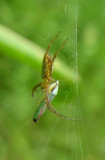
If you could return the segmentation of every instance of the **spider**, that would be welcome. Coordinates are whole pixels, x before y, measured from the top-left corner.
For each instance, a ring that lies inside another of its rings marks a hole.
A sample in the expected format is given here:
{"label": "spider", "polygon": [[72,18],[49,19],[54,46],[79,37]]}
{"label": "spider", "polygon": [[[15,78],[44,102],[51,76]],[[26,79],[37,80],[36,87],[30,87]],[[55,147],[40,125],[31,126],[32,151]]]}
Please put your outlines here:
{"label": "spider", "polygon": [[66,43],[68,39],[68,38],[64,41],[59,49],[54,55],[52,58],[49,54],[50,53],[48,53],[51,46],[53,42],[54,42],[61,32],[61,30],[52,40],[49,44],[47,48],[46,52],[43,59],[42,70],[41,76],[43,81],[35,86],[32,90],[32,95],[33,97],[34,93],[38,87],[41,87],[44,91],[44,95],[40,102],[38,107],[33,117],[33,122],[37,122],[37,121],[42,115],[47,108],[49,109],[49,111],[53,112],[55,114],[59,117],[64,118],[62,119],[75,120],[64,116],[57,112],[51,104],[51,101],[54,99],[58,92],[59,81],[54,80],[52,77],[52,71],[54,62],[56,58],[56,57]]}

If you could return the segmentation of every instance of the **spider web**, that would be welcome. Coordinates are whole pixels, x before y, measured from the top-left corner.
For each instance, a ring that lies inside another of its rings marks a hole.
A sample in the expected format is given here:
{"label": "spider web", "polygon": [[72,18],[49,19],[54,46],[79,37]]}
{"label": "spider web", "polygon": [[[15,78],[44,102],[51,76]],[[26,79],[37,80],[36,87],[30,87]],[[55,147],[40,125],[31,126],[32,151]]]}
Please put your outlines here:
{"label": "spider web", "polygon": [[[40,0],[35,2],[35,7],[32,3],[32,8],[33,12],[28,16],[31,17],[31,22],[35,21],[35,27],[40,21],[41,27],[38,26],[36,32],[29,36],[30,38],[35,36],[35,38],[39,40],[39,44],[44,41],[44,44],[48,44],[51,39],[58,31],[63,30],[60,41],[59,36],[56,42],[51,49],[51,53],[55,53],[57,49],[68,36],[69,40],[60,53],[58,57],[66,64],[75,71],[76,75],[74,81],[68,85],[68,83],[66,80],[60,79],[57,77],[52,77],[60,81],[59,91],[57,96],[52,104],[58,112],[73,119],[77,119],[79,121],[70,121],[58,118],[58,117],[48,111],[44,114],[40,121],[44,123],[39,123],[31,126],[33,112],[35,108],[33,107],[32,115],[28,113],[32,110],[29,107],[32,100],[27,100],[23,102],[23,98],[20,97],[20,92],[17,84],[14,80],[16,88],[12,90],[15,91],[11,94],[11,98],[17,89],[17,94],[14,98],[14,103],[11,99],[11,103],[9,105],[10,98],[7,98],[7,101],[3,102],[7,108],[4,108],[4,114],[6,110],[10,115],[14,115],[12,120],[10,117],[10,122],[14,122],[13,119],[19,117],[19,125],[21,120],[21,119],[25,117],[25,112],[30,117],[27,123],[23,122],[22,126],[18,127],[16,124],[16,130],[14,129],[13,137],[15,137],[15,133],[17,134],[17,138],[13,138],[14,142],[13,148],[9,152],[17,146],[14,139],[17,139],[16,143],[21,142],[20,136],[24,143],[23,147],[21,151],[22,152],[22,156],[26,155],[26,159],[33,159],[30,155],[38,160],[53,160],[51,159],[58,160],[84,160],[83,148],[82,141],[81,132],[81,128],[82,120],[81,111],[79,107],[79,100],[78,85],[79,81],[78,72],[78,56],[77,33],[78,8],[78,0],[66,0],[60,1],[56,0],[50,1],[45,0],[45,1]],[[16,72],[12,78],[18,77],[20,81],[24,82],[22,77],[25,67],[27,71],[26,71],[24,79],[28,81],[27,78],[31,76],[30,70],[29,70],[24,65],[22,69],[20,65],[20,71]],[[23,92],[25,97],[31,97],[29,91],[25,90],[27,82],[23,86],[22,82],[22,87],[24,87],[21,94],[21,96]],[[16,156],[14,151],[15,158],[19,154],[20,148],[22,143],[19,143]],[[39,15],[41,11],[41,15],[44,15],[44,21]],[[21,106],[18,102],[19,98],[23,104]],[[36,105],[37,99],[35,99],[34,106]],[[41,36],[41,30],[43,28],[43,33]],[[35,13],[35,17],[32,17],[33,13]],[[26,22],[28,21],[27,19],[28,17],[26,15]],[[22,136],[19,135],[21,130]],[[27,146],[27,150],[23,149]],[[26,75],[29,71],[29,76]],[[45,29],[49,27],[49,30]],[[5,94],[1,97],[5,97]],[[23,126],[23,123],[27,124]],[[8,138],[8,133],[6,133],[6,134]],[[25,153],[29,151],[29,154]],[[40,95],[36,97],[41,97]],[[11,142],[12,137],[10,137]],[[26,138],[26,142],[25,140],[24,136]],[[31,73],[34,74],[34,71]],[[30,140],[30,143],[27,141]],[[57,48],[53,47],[57,46]],[[11,85],[12,87],[12,80]],[[20,14],[20,8],[19,11]],[[30,27],[31,30],[31,24]],[[47,47],[43,46],[45,48]]]}
{"label": "spider web", "polygon": [[[60,154],[59,150],[60,146],[58,146],[58,151],[56,148],[56,156],[54,156],[54,159],[60,159],[69,160],[67,159],[78,160],[76,159],[84,160],[84,156],[82,147],[82,143],[81,136],[80,127],[82,123],[82,117],[80,112],[79,103],[78,83],[78,54],[77,35],[77,29],[78,11],[78,3],[76,0],[74,3],[74,7],[71,13],[73,13],[75,26],[73,33],[73,35],[72,46],[73,44],[72,53],[68,52],[71,54],[69,55],[68,55],[70,63],[72,64],[72,68],[73,68],[76,74],[76,77],[73,83],[74,83],[74,89],[73,94],[75,94],[75,98],[72,98],[66,109],[70,114],[72,110],[73,116],[73,118],[79,120],[76,122],[72,122],[64,120],[63,123],[62,122],[57,116],[55,119],[55,120],[52,125],[51,128],[48,129],[49,131],[43,141],[43,145],[41,149],[40,150],[40,154],[41,152],[39,159],[46,159],[49,157],[49,153],[52,152],[54,152],[54,145],[52,141],[55,139],[57,139],[56,144],[57,146],[58,141],[62,141],[61,145],[63,144],[63,153],[61,157],[60,158]],[[64,91],[60,90],[59,92],[63,92],[64,96],[64,101],[63,103],[60,107],[59,112],[63,113],[64,111],[65,105],[67,105],[69,99],[72,93],[72,89],[71,89]],[[64,24],[65,22],[66,13],[68,12],[69,9],[68,6],[68,1],[66,1],[65,0],[63,9],[64,15],[62,19]],[[60,128],[60,131],[63,132],[64,137],[65,137],[63,142],[62,139],[62,137],[58,137],[58,139],[55,137],[58,135],[55,135],[58,130],[59,124],[61,127],[61,123],[62,123],[63,127]],[[66,61],[64,57],[63,56],[64,61]],[[67,115],[67,112],[64,113]],[[72,0],[71,3],[73,3]],[[72,36],[72,31],[71,34]]]}
{"label": "spider web", "polygon": [[[63,28],[63,40],[69,36],[68,48],[67,50],[63,49],[59,55],[63,61],[69,65],[75,72],[75,79],[73,82],[73,87],[70,86],[70,87],[66,89],[65,90],[63,85],[68,81],[62,79],[58,79],[60,83],[59,91],[57,96],[64,94],[62,104],[58,105],[58,103],[56,103],[57,98],[55,98],[53,105],[55,109],[61,113],[66,116],[70,115],[69,117],[77,120],[76,122],[74,121],[63,120],[57,117],[48,111],[46,111],[47,113],[42,117],[48,124],[44,125],[48,127],[47,128],[45,132],[44,127],[40,136],[42,142],[38,146],[38,154],[36,155],[38,160],[45,160],[49,159],[66,160],[72,159],[73,160],[84,160],[84,156],[83,151],[81,134],[80,127],[81,129],[82,119],[81,112],[79,106],[79,98],[78,85],[79,81],[78,72],[78,49],[77,36],[78,8],[78,1],[69,0],[65,0],[62,7],[61,8],[63,8],[59,11],[62,12],[63,17],[60,17],[62,22],[60,27],[59,25],[56,30],[58,31]],[[52,35],[48,35],[46,39],[46,36],[43,41],[47,41],[46,40],[49,36],[52,37]],[[56,49],[50,51],[54,53]],[[51,115],[51,119],[49,121],[49,115]],[[69,18],[68,15],[72,15],[73,16]],[[68,20],[69,19],[70,23],[69,22],[69,26],[67,22]],[[39,129],[40,128],[40,124],[38,124]],[[35,126],[37,131],[38,128]],[[55,34],[57,32],[54,32],[54,36]],[[54,76],[53,78],[57,80]],[[57,105],[60,106],[56,108]],[[47,121],[47,117],[48,115],[48,119]],[[49,44],[49,39],[48,42]],[[62,43],[61,41],[60,44]],[[60,3],[59,6],[60,7]]]}

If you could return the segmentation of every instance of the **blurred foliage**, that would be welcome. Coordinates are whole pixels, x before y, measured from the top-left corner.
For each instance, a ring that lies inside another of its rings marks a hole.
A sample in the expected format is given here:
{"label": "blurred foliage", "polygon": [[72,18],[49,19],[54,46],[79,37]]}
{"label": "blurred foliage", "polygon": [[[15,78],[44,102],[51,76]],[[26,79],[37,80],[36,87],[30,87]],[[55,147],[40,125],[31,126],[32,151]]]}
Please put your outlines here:
{"label": "blurred foliage", "polygon": [[[105,72],[105,29],[104,25],[105,17],[105,1],[102,0],[98,1],[93,0],[85,1],[80,1],[77,5],[77,2],[72,0],[64,0],[60,1],[54,0],[53,1],[43,0],[0,0],[0,23],[30,40],[39,45],[45,49],[52,38],[59,30],[63,30],[63,32],[53,45],[50,50],[52,54],[57,50],[66,37],[70,37],[68,42],[59,55],[59,58],[63,61],[76,72],[76,47],[78,47],[78,71],[82,77],[82,81],[79,85],[79,98],[76,91],[77,89],[77,82],[74,81],[70,86],[64,81],[60,79],[59,93],[52,104],[59,112],[72,118],[74,114],[79,115],[80,119],[82,118],[82,124],[77,125],[75,122],[66,121],[58,118],[48,111],[43,115],[37,124],[33,125],[32,122],[32,117],[40,99],[40,89],[36,95],[35,99],[32,99],[31,94],[31,88],[41,80],[40,75],[41,73],[34,68],[27,65],[16,60],[11,59],[8,55],[4,55],[3,51],[0,50],[0,118],[1,116],[0,125],[0,160],[15,160],[13,159],[28,160],[35,159],[39,160],[44,159],[67,160],[72,159],[72,160],[76,159],[81,160],[83,156],[87,160],[104,160],[105,154],[104,150],[105,146],[105,129],[104,125],[105,121],[104,112],[105,112],[104,105],[105,85],[104,81],[105,77],[104,70]],[[76,11],[78,5],[78,43],[76,46],[76,21],[77,13]],[[56,75],[55,79],[59,78]]]}
{"label": "blurred foliage", "polygon": [[[6,27],[0,24],[0,49],[3,54],[7,55],[11,58],[17,60],[18,60],[22,63],[25,63],[35,68],[36,71],[40,71],[41,70],[41,66],[44,54],[46,51],[43,49],[38,45],[19,35],[14,32]],[[75,71],[70,68],[70,67],[66,65],[66,63],[62,61],[58,58],[56,58],[56,61],[54,63],[54,72],[56,77],[56,74],[59,78],[63,78],[63,79],[67,80],[68,84],[69,84],[71,80],[71,83],[76,80],[76,75]],[[80,75],[78,79],[80,82]],[[63,41],[61,45],[64,43]]]}

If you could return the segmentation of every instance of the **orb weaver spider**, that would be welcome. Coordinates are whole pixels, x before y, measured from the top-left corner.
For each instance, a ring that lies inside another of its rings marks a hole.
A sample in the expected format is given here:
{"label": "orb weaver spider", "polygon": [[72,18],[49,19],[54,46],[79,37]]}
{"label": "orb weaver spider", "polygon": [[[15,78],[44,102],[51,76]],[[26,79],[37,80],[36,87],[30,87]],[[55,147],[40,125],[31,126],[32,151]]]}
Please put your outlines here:
{"label": "orb weaver spider", "polygon": [[75,119],[71,119],[68,117],[66,117],[57,112],[51,104],[51,101],[54,99],[58,92],[59,81],[54,80],[52,77],[52,71],[54,62],[57,55],[61,50],[66,43],[68,39],[68,38],[63,42],[59,50],[55,53],[53,57],[50,56],[49,53],[48,53],[51,46],[53,42],[54,42],[61,32],[61,30],[52,40],[49,44],[47,48],[46,52],[43,59],[42,69],[42,73],[41,76],[43,80],[43,81],[35,86],[32,90],[32,95],[33,97],[34,93],[38,87],[40,87],[45,91],[45,95],[43,96],[35,113],[33,117],[33,122],[37,122],[39,118],[40,118],[47,108],[49,109],[49,111],[53,112],[55,114],[59,117],[63,118],[64,119],[73,120]]}

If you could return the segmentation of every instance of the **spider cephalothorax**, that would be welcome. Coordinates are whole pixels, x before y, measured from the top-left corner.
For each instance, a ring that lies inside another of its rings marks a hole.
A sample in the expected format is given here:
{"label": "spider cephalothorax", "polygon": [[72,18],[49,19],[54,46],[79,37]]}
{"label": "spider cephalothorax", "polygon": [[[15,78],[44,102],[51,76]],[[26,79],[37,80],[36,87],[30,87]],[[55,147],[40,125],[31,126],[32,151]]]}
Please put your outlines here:
{"label": "spider cephalothorax", "polygon": [[59,50],[55,53],[53,57],[50,56],[49,53],[48,54],[51,45],[55,40],[61,32],[61,30],[53,39],[48,46],[48,47],[44,56],[43,61],[42,68],[42,72],[41,76],[43,81],[35,86],[32,91],[32,95],[34,94],[35,90],[39,87],[41,87],[45,92],[44,96],[43,96],[35,113],[33,117],[33,121],[36,122],[37,122],[37,121],[42,115],[47,108],[52,112],[56,114],[58,116],[64,119],[72,120],[74,119],[69,119],[69,118],[62,115],[57,112],[51,104],[51,102],[57,94],[58,92],[58,88],[59,82],[53,79],[52,76],[52,71],[54,62],[57,55],[65,44],[67,42],[68,38],[64,41]]}

